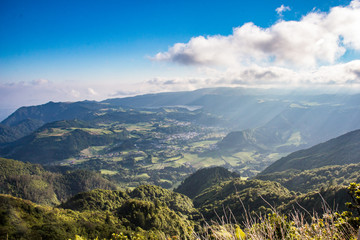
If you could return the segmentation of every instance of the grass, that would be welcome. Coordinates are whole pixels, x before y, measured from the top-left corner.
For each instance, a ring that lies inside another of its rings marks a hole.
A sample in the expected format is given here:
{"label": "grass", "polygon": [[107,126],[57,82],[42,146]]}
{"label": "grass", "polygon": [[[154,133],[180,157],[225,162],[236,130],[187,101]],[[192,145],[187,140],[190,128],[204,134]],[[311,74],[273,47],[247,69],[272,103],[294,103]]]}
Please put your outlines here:
{"label": "grass", "polygon": [[100,170],[101,174],[108,175],[114,175],[118,173],[118,171],[114,171],[105,169],[102,169]]}
{"label": "grass", "polygon": [[215,144],[219,141],[215,140],[207,140],[203,141],[200,141],[194,142],[190,144],[193,147],[207,147],[213,144]]}
{"label": "grass", "polygon": [[139,180],[137,181],[143,180],[143,181],[148,179],[151,177],[146,173],[142,173],[144,174],[139,174],[135,176],[134,175],[134,180]]}
{"label": "grass", "polygon": [[138,123],[136,124],[122,124],[122,126],[126,128],[129,131],[134,131],[132,130],[139,131],[149,131],[153,129],[154,128],[152,124],[150,123]]}
{"label": "grass", "polygon": [[[278,213],[276,210],[266,215],[260,216],[251,216],[244,207],[244,212],[246,219],[244,223],[238,224],[231,212],[226,216],[218,216],[218,221],[214,221],[210,223],[205,222],[203,226],[196,230],[192,230],[191,237],[186,239],[193,240],[282,240],[301,240],[305,239],[312,240],[354,240],[358,239],[356,235],[357,231],[349,223],[342,221],[338,214],[325,207],[323,215],[306,213],[302,213],[294,210],[292,214],[286,216]],[[149,239],[146,236],[148,232],[144,231],[140,231],[129,235],[121,232],[112,235],[112,240],[134,240]],[[158,236],[152,239],[180,239],[179,236],[172,236],[171,238],[163,236]],[[76,240],[84,240],[86,239],[76,235]],[[188,229],[193,229],[190,225]]]}
{"label": "grass", "polygon": [[57,137],[62,136],[67,133],[71,131],[72,130],[57,128],[49,128],[51,129],[46,129],[43,131],[37,134],[37,137],[39,138],[50,137],[57,136],[59,136]]}
{"label": "grass", "polygon": [[287,215],[280,214],[269,204],[272,212],[261,216],[257,215],[255,216],[250,214],[243,205],[244,209],[245,221],[239,225],[231,211],[227,216],[218,216],[218,221],[210,223],[205,222],[202,234],[194,233],[194,239],[198,239],[211,240],[209,239],[220,240],[230,239],[239,240],[300,240],[304,239],[319,240],[353,240],[357,239],[357,230],[340,214],[330,209],[328,204],[324,200],[323,205],[323,214],[304,212],[300,212],[299,210],[295,210],[291,213]]}

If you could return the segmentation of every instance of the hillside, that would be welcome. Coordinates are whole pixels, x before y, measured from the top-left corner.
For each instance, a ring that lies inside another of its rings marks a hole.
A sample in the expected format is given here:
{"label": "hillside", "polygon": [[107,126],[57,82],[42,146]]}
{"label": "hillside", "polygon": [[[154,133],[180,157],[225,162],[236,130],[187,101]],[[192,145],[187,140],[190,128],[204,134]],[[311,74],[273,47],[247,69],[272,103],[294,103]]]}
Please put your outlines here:
{"label": "hillside", "polygon": [[359,171],[360,173],[360,163],[355,164],[335,165],[321,167],[308,170],[297,170],[291,169],[280,172],[277,172],[265,174],[260,174],[255,177],[256,179],[265,180],[275,181],[280,183],[288,189],[292,191],[300,192],[305,193],[310,192],[316,190],[325,189],[329,187],[340,186],[346,187],[352,182],[360,182]]}
{"label": "hillside", "polygon": [[59,206],[60,207],[66,209],[70,209],[78,211],[92,210],[107,211],[114,211],[123,205],[126,201],[131,199],[151,202],[160,203],[166,206],[170,209],[178,213],[188,216],[198,213],[194,207],[192,201],[186,196],[157,186],[149,185],[142,185],[130,191],[125,192],[120,190],[115,191],[113,190],[106,190],[98,189],[77,194]]}
{"label": "hillside", "polygon": [[84,101],[80,102],[76,102],[72,103],[60,102],[56,103],[52,101],[42,105],[26,107],[22,107],[17,110],[4,120],[1,123],[8,126],[14,126],[24,120],[29,119],[37,120],[46,123],[62,120],[69,120],[74,119],[87,120],[93,118],[94,116],[93,114],[95,110],[99,110],[102,108],[106,107],[106,105],[92,101]]}
{"label": "hillside", "polygon": [[67,171],[64,173],[46,171],[41,165],[21,162],[15,160],[0,158],[0,193],[7,194],[29,200],[40,204],[51,205],[56,205],[66,200],[75,194],[80,192],[98,188],[107,189],[115,189],[115,186],[107,180],[103,178],[98,174],[90,171],[80,170]]}
{"label": "hillside", "polygon": [[[10,239],[75,239],[75,235],[80,235],[89,239],[104,238],[110,239],[113,233],[121,233],[134,236],[138,233],[147,238],[164,238],[172,236],[176,236],[182,239],[188,239],[192,233],[192,226],[187,216],[180,213],[190,211],[187,209],[183,209],[181,203],[176,205],[167,201],[176,199],[145,200],[149,196],[145,190],[144,194],[144,198],[130,198],[124,193],[117,191],[94,190],[90,192],[77,195],[62,206],[67,209],[59,208],[50,208],[37,205],[29,201],[24,200],[7,195],[0,194],[0,238],[8,237]],[[149,194],[156,194],[160,191],[164,191],[159,187]],[[174,211],[166,205],[175,207],[177,211]],[[182,195],[181,199],[186,201],[186,197]],[[181,194],[171,193],[174,197]],[[116,201],[120,197],[122,201]],[[138,191],[143,192],[139,188]]]}
{"label": "hillside", "polygon": [[96,130],[87,123],[76,120],[66,120],[58,122],[46,124],[31,134],[14,142],[4,146],[0,151],[1,156],[36,163],[48,164],[56,161],[63,160],[78,154],[84,149],[90,146],[96,146],[108,144],[125,139],[127,134],[126,132],[111,132],[107,134],[93,132],[92,129]]}
{"label": "hillside", "polygon": [[353,130],[360,128],[360,123],[356,120],[360,119],[360,108],[356,107],[341,108],[338,106],[333,106],[323,105],[319,106],[297,105],[293,104],[287,108],[264,125],[260,127],[241,131],[230,132],[223,140],[218,143],[219,148],[224,151],[237,152],[235,151],[254,150],[260,152],[289,152],[301,149],[341,135]]}
{"label": "hillside", "polygon": [[[345,206],[345,202],[351,201],[347,188],[335,186],[303,194],[288,190],[279,183],[271,181],[254,180],[243,180],[225,169],[217,167],[199,170],[183,182],[184,186],[179,185],[179,189],[186,189],[191,182],[195,183],[206,176],[209,183],[206,187],[202,181],[198,186],[202,188],[192,201],[189,197],[157,186],[143,185],[131,190],[112,190],[96,189],[76,194],[56,207],[46,207],[35,204],[29,201],[7,195],[0,194],[0,237],[7,237],[11,239],[74,239],[76,234],[92,240],[97,237],[109,239],[115,232],[120,239],[127,237],[131,239],[166,239],[170,237],[181,239],[221,239],[239,235],[239,225],[247,235],[256,229],[264,233],[260,228],[264,224],[273,224],[279,222],[281,227],[294,226],[289,230],[296,231],[307,228],[306,221],[310,221],[312,225],[324,230],[338,223],[337,215],[327,211],[333,209],[341,211],[348,210]],[[19,173],[39,175],[44,172],[41,166],[28,163],[23,163],[6,159],[8,168],[2,167],[7,175],[2,178],[6,180],[8,175]],[[302,220],[295,224],[289,221],[290,216],[301,216]],[[341,226],[349,227],[345,221],[354,221],[343,215]],[[307,232],[306,236],[315,236],[313,232]],[[71,179],[71,182],[77,182],[79,179]],[[328,217],[333,217],[329,223]],[[324,204],[327,206],[324,211]]]}
{"label": "hillside", "polygon": [[25,136],[31,133],[43,125],[43,122],[38,120],[29,119],[25,119],[12,126],[4,125],[5,124],[0,124],[0,144],[9,143],[7,142],[12,142]]}
{"label": "hillside", "polygon": [[329,166],[316,169],[303,171],[294,170],[257,176],[258,179],[243,180],[225,169],[218,167],[199,170],[187,178],[183,182],[175,191],[183,190],[181,192],[192,198],[195,206],[207,220],[221,221],[221,217],[224,216],[229,218],[233,217],[239,222],[243,221],[246,214],[251,213],[252,216],[271,212],[275,209],[280,213],[294,213],[295,208],[299,213],[307,214],[314,211],[320,213],[326,210],[341,211],[347,211],[345,203],[352,201],[347,189],[351,182],[359,182],[359,164],[352,164],[344,166]]}
{"label": "hillside", "polygon": [[181,193],[191,198],[193,198],[200,194],[204,190],[217,184],[224,181],[230,180],[236,177],[240,177],[235,173],[233,173],[222,167],[214,167],[210,168],[201,169],[192,174],[183,181],[180,186],[177,187],[174,191]]}
{"label": "hillside", "polygon": [[307,149],[294,152],[285,157],[282,158],[272,164],[264,170],[261,174],[265,174],[284,171],[290,169],[304,170],[317,168],[325,166],[336,165],[340,165],[356,163],[360,163],[359,153],[360,155],[360,130],[356,130],[335,138],[323,143],[319,144]]}
{"label": "hillside", "polygon": [[321,216],[322,214],[326,214],[330,212],[336,212],[349,211],[350,209],[346,207],[346,203],[352,201],[352,199],[347,188],[348,187],[335,186],[330,187],[322,189],[318,191],[309,192],[309,193],[300,195],[295,197],[289,201],[278,207],[278,211],[285,214],[289,214],[294,213],[295,209],[298,213],[302,212],[307,218],[310,216],[306,216],[309,213],[315,212]]}

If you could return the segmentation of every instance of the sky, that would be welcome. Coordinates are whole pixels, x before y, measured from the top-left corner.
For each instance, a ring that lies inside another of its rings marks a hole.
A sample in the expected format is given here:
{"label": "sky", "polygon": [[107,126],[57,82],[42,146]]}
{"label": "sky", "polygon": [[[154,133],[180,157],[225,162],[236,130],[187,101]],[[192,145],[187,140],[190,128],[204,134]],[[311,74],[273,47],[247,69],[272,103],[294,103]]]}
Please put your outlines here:
{"label": "sky", "polygon": [[41,104],[51,101],[99,100],[154,92],[191,90],[207,87],[277,87],[282,88],[295,87],[327,89],[350,89],[354,91],[360,89],[360,0],[347,1],[343,0],[262,0],[254,1],[232,0],[180,0],[153,1],[93,0],[0,0],[0,116],[21,106]]}

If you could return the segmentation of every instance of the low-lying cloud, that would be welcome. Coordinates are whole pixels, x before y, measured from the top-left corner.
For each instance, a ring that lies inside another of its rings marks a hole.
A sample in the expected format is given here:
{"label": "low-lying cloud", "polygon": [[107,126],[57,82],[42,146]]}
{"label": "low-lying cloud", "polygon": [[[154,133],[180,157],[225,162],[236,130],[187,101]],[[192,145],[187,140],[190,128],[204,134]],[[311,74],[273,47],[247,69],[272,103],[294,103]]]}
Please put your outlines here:
{"label": "low-lying cloud", "polygon": [[59,83],[55,83],[50,81],[46,79],[37,79],[35,80],[26,81],[11,83],[0,83],[0,108],[9,107],[14,108],[19,107],[25,105],[33,105],[42,104],[48,101],[77,101],[85,99],[101,99],[100,94],[91,87],[87,87],[80,85],[72,84],[67,82]]}
{"label": "low-lying cloud", "polygon": [[255,65],[237,68],[229,68],[225,71],[217,70],[212,69],[209,73],[206,72],[204,76],[200,77],[158,78],[151,79],[145,82],[149,89],[156,91],[167,91],[192,90],[200,88],[211,87],[272,87],[287,88],[311,86],[320,88],[325,86],[329,88],[350,88],[360,90],[360,60],[355,60],[347,63],[341,63],[329,66],[323,66],[311,71],[300,71],[282,67],[272,66],[263,66]]}

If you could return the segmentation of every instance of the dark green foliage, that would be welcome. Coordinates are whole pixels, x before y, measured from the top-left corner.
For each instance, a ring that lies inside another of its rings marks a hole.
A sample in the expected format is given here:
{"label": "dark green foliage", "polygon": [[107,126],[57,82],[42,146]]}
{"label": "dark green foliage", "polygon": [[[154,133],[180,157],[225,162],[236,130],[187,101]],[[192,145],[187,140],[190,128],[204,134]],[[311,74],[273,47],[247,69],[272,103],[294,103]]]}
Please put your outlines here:
{"label": "dark green foliage", "polygon": [[266,174],[263,174],[256,176],[257,179],[275,181],[280,183],[287,188],[292,191],[302,192],[304,193],[312,191],[319,190],[322,188],[327,188],[330,186],[347,186],[352,182],[356,182],[360,181],[360,175],[359,177],[360,167],[360,162],[359,164],[355,164],[328,166],[303,171],[297,170],[287,170],[282,172],[278,172]]}
{"label": "dark green foliage", "polygon": [[190,215],[196,213],[191,200],[186,196],[157,186],[149,185],[142,185],[127,193],[120,190],[115,191],[98,189],[86,192],[79,193],[64,203],[59,206],[63,208],[81,211],[86,210],[107,210],[112,211],[122,205],[127,199],[136,199],[151,202],[158,203],[167,207],[172,210],[185,215]]}
{"label": "dark green foliage", "polygon": [[[328,210],[335,211],[339,211],[339,212],[347,210],[345,203],[352,200],[346,187],[334,186],[328,188],[324,188],[318,191],[311,192],[306,194],[303,194],[293,198],[293,199],[279,207],[279,211],[286,213],[293,213],[295,208],[298,212],[302,212],[309,216],[308,213],[317,212],[320,216]],[[306,210],[307,212],[303,211]]]}
{"label": "dark green foliage", "polygon": [[348,133],[341,136],[328,141],[317,145],[308,149],[298,151],[291,154],[286,157],[284,157],[274,163],[264,170],[261,174],[265,174],[269,173],[285,171],[285,170],[292,169],[304,170],[317,168],[325,166],[334,165],[341,165],[355,163],[360,163],[360,130],[356,130]]}
{"label": "dark green foliage", "polygon": [[123,223],[124,225],[129,227],[134,230],[139,227],[145,230],[159,230],[171,235],[179,236],[183,239],[190,236],[191,232],[188,230],[190,226],[190,222],[185,219],[181,217],[175,212],[164,205],[157,203],[146,201],[132,199],[127,201],[117,210],[117,215]]}
{"label": "dark green foliage", "polygon": [[28,201],[6,195],[0,194],[0,239],[28,239],[74,239],[75,235],[79,234],[85,237],[93,239],[97,237],[104,238],[110,238],[111,234],[121,230],[126,231],[119,220],[113,216],[109,216],[110,220],[105,222],[107,217],[105,212],[98,211],[88,212],[79,212],[54,208],[48,208],[36,205]]}
{"label": "dark green foliage", "polygon": [[188,197],[178,193],[157,186],[149,185],[143,185],[136,188],[128,194],[133,198],[147,201],[156,202],[158,201],[165,205],[170,209],[177,212],[181,213],[185,215],[189,215],[195,213],[196,211],[193,206],[192,201]]}
{"label": "dark green foliage", "polygon": [[75,170],[64,173],[54,173],[45,171],[41,165],[22,162],[8,159],[0,158],[0,169],[2,174],[0,176],[0,193],[4,193],[30,200],[37,203],[52,205],[56,205],[79,192],[86,191],[98,188],[107,189],[116,189],[107,179],[102,178],[100,174],[85,170]]}
{"label": "dark green foliage", "polygon": [[239,178],[222,182],[207,189],[194,198],[194,205],[200,209],[200,211],[204,216],[207,219],[219,220],[217,216],[230,215],[229,210],[230,210],[237,220],[243,220],[244,211],[254,211],[257,213],[264,212],[272,206],[275,207],[282,205],[294,197],[293,196],[288,189],[285,188],[278,183],[269,181],[253,180],[242,180]]}
{"label": "dark green foliage", "polygon": [[189,196],[187,197],[193,198],[201,193],[205,189],[224,181],[238,177],[237,173],[232,173],[226,169],[222,167],[215,167],[211,168],[207,168],[199,170],[188,177],[183,182],[175,191],[183,194]]}
{"label": "dark green foliage", "polygon": [[[149,234],[159,236],[176,236],[182,239],[188,238],[191,234],[194,223],[190,221],[188,215],[196,211],[192,206],[191,200],[184,196],[158,187],[146,186],[142,186],[128,194],[122,191],[95,190],[78,194],[65,203],[58,208],[40,207],[28,201],[6,195],[0,195],[0,238],[4,237],[8,235],[10,239],[65,239],[74,238],[75,234],[94,239],[97,235],[100,238],[110,238],[111,233],[120,232],[124,232],[126,235],[145,230],[150,230]],[[129,198],[131,194],[135,198]],[[142,195],[144,199],[140,199]],[[147,233],[143,234],[147,237]]]}
{"label": "dark green foliage", "polygon": [[128,194],[123,191],[119,190],[115,191],[109,190],[98,189],[90,191],[84,192],[77,194],[64,203],[58,206],[65,209],[70,209],[78,211],[90,210],[95,211],[93,210],[106,211],[113,211],[121,206],[126,200],[130,198]]}
{"label": "dark green foliage", "polygon": [[97,173],[87,170],[73,170],[61,175],[60,175],[58,179],[54,179],[53,183],[55,192],[57,196],[61,196],[60,201],[63,201],[80,192],[88,191],[94,189],[104,189],[113,190],[117,188],[110,182],[102,177],[101,174]]}
{"label": "dark green foliage", "polygon": [[26,163],[10,159],[2,158],[0,158],[0,170],[1,174],[0,175],[0,179],[3,180],[10,176],[15,175],[38,175],[44,172],[44,170],[42,166],[38,164],[36,164]]}
{"label": "dark green foliage", "polygon": [[346,203],[346,207],[347,207],[353,212],[348,211],[344,211],[341,215],[341,216],[346,222],[350,223],[353,228],[354,226],[354,229],[359,229],[360,223],[360,184],[353,182],[352,184],[351,182],[347,189],[350,197],[352,199],[347,202]]}
{"label": "dark green foliage", "polygon": [[0,124],[0,144],[11,142],[12,142],[21,138],[29,134],[35,130],[43,125],[43,122],[39,120],[27,119],[26,119],[19,122],[15,125],[14,126],[10,126],[2,124]]}

